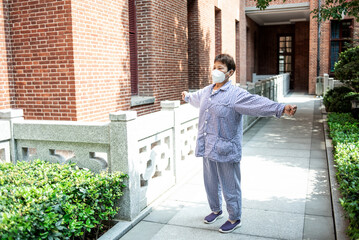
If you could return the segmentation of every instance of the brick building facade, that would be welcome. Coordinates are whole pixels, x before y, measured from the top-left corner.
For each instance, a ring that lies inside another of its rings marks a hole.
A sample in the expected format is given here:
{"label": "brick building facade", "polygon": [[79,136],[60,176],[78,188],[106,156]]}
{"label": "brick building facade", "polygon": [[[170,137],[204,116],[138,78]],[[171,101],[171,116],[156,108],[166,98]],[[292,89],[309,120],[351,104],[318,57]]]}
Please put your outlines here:
{"label": "brick building facade", "polygon": [[88,121],[107,121],[109,113],[121,110],[135,110],[140,115],[160,110],[160,100],[179,100],[181,91],[202,88],[210,83],[210,73],[215,55],[220,52],[231,54],[235,58],[237,65],[237,72],[231,81],[243,84],[252,80],[252,74],[267,75],[291,71],[291,88],[295,91],[303,91],[314,95],[316,75],[330,72],[335,54],[343,50],[344,35],[349,31],[352,36],[359,28],[359,24],[349,17],[342,23],[328,21],[319,25],[311,17],[310,12],[318,6],[318,0],[274,0],[265,12],[255,8],[256,1],[250,0],[175,0],[171,1],[149,0],[105,0],[101,1],[47,0],[0,0],[0,109],[13,108],[23,108],[26,119]]}

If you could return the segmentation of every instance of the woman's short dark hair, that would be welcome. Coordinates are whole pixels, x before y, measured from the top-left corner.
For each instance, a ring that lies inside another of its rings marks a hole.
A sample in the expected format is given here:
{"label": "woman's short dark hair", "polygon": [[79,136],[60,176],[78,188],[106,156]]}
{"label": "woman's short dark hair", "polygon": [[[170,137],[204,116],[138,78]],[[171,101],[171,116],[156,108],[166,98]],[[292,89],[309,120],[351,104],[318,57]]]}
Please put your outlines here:
{"label": "woman's short dark hair", "polygon": [[214,62],[221,62],[221,63],[226,65],[228,69],[228,71],[232,70],[235,71],[236,69],[235,61],[234,61],[233,57],[228,54],[220,54],[216,56]]}

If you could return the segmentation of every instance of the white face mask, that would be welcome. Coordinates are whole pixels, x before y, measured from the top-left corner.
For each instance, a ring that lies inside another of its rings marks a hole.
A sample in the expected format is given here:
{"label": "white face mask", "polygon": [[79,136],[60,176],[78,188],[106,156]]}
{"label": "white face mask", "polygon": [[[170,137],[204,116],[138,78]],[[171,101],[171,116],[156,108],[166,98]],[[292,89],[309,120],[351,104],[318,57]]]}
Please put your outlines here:
{"label": "white face mask", "polygon": [[213,83],[223,83],[221,82],[225,81],[226,77],[224,72],[223,74],[223,72],[218,70],[219,69],[216,69],[212,71],[212,79]]}

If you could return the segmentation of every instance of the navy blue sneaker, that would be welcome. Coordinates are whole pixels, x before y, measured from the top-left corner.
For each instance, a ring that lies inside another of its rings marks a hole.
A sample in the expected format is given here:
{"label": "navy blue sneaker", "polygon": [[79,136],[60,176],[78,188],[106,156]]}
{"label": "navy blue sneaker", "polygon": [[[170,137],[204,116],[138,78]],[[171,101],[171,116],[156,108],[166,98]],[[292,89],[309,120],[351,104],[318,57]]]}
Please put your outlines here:
{"label": "navy blue sneaker", "polygon": [[222,212],[223,214],[222,210],[218,212],[218,214],[213,213],[213,212],[204,218],[204,223],[210,224],[215,222],[218,219],[223,217]]}
{"label": "navy blue sneaker", "polygon": [[235,229],[240,227],[241,225],[241,220],[237,220],[233,225],[230,221],[226,221],[220,228],[219,231],[222,233],[229,233],[235,230]]}

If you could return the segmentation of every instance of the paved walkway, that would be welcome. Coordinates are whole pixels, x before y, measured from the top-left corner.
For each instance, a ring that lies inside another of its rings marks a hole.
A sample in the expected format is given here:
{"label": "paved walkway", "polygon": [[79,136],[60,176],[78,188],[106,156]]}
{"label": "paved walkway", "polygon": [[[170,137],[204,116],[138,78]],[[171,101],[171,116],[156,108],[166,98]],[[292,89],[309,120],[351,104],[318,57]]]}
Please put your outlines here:
{"label": "paved walkway", "polygon": [[286,98],[286,102],[298,104],[297,114],[294,118],[286,117],[280,119],[270,118],[263,118],[245,134],[244,141],[243,158],[241,162],[243,201],[242,227],[229,234],[222,234],[218,230],[228,217],[225,210],[225,217],[210,225],[203,223],[203,217],[210,213],[202,180],[202,171],[200,171],[165,200],[154,207],[152,212],[130,231],[120,239],[122,240],[171,239],[179,240],[200,239],[315,239],[335,240],[334,233],[328,176],[322,123],[319,107],[320,103],[314,96],[294,94]]}

